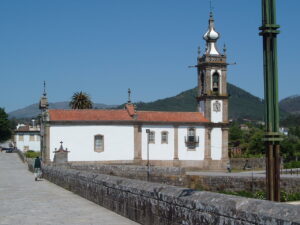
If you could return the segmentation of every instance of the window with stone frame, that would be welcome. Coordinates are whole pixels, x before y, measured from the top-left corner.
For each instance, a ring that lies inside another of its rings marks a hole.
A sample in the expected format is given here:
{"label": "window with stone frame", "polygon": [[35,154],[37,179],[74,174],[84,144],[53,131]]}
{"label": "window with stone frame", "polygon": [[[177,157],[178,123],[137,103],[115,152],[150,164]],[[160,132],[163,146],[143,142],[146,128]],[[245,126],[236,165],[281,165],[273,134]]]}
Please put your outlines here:
{"label": "window with stone frame", "polygon": [[34,134],[30,134],[29,139],[29,141],[35,141],[35,135]]}
{"label": "window with stone frame", "polygon": [[196,133],[195,128],[188,128],[188,142],[195,142],[196,137]]}
{"label": "window with stone frame", "polygon": [[162,131],[161,134],[161,144],[168,144],[168,132],[166,131]]}
{"label": "window with stone frame", "polygon": [[23,134],[19,134],[18,137],[19,142],[20,141],[24,141],[24,135]]}
{"label": "window with stone frame", "polygon": [[197,145],[199,144],[199,137],[196,136],[196,129],[192,127],[189,127],[187,130],[187,135],[185,139],[186,147],[187,145],[188,150],[195,150]]}
{"label": "window with stone frame", "polygon": [[150,131],[149,136],[149,143],[150,143],[154,144],[155,142],[155,132],[154,131]]}
{"label": "window with stone frame", "polygon": [[94,137],[94,151],[97,152],[103,152],[104,150],[104,136],[100,134],[96,135]]}

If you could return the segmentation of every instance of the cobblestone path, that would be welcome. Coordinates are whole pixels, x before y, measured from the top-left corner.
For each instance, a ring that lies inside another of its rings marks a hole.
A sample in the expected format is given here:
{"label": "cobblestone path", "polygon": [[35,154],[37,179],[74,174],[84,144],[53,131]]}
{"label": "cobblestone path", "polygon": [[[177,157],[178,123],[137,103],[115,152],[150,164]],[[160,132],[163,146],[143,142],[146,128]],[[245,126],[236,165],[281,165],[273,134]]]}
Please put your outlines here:
{"label": "cobblestone path", "polygon": [[34,175],[28,171],[26,166],[22,163],[17,154],[0,152],[0,225],[7,225],[132,225],[138,224],[93,203],[51,183],[45,180],[39,181],[34,181]]}

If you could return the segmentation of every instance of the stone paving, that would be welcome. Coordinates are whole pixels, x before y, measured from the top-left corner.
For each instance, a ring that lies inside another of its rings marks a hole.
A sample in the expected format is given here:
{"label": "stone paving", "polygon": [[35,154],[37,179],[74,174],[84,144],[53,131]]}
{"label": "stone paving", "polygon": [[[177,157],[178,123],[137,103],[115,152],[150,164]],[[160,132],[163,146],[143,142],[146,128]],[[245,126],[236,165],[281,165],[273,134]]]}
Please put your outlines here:
{"label": "stone paving", "polygon": [[20,160],[17,154],[0,152],[0,225],[133,225],[137,223],[112,212],[53,184],[45,180],[38,181],[34,181],[34,176]]}

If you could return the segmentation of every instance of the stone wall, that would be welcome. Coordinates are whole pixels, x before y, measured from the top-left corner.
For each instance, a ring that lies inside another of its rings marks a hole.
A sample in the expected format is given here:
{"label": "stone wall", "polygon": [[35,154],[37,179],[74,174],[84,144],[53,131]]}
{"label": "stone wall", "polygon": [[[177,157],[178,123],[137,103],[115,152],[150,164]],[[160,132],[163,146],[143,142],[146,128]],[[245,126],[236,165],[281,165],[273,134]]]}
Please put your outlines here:
{"label": "stone wall", "polygon": [[299,207],[285,204],[244,198],[201,191],[195,191],[191,189],[175,187],[161,184],[129,179],[89,172],[70,169],[59,167],[45,166],[43,169],[44,177],[50,181],[67,189],[83,197],[141,224],[150,225],[195,225],[202,224],[206,225],[217,224],[235,224],[239,225],[262,224],[271,224],[300,225],[300,211]]}
{"label": "stone wall", "polygon": [[18,149],[14,150],[14,152],[16,152],[20,158],[23,163],[25,163],[25,157],[23,152]]}
{"label": "stone wall", "polygon": [[230,159],[231,167],[232,169],[236,169],[239,170],[243,169],[247,161],[248,166],[254,169],[265,169],[266,167],[266,163],[265,158],[232,158]]}
{"label": "stone wall", "polygon": [[[147,173],[148,169],[146,166],[126,165],[118,165],[92,164],[83,164],[69,163],[68,166],[69,168],[79,170],[89,171],[97,173],[116,176],[128,178],[133,179],[143,180],[147,180]],[[160,167],[156,166],[154,167],[150,166],[149,181],[156,182],[173,185],[178,186],[185,186],[187,182],[185,174],[186,170],[184,168],[174,167]]]}
{"label": "stone wall", "polygon": [[[149,181],[183,187],[193,188],[193,189],[217,192],[222,191],[246,191],[250,192],[265,191],[266,188],[265,183],[265,177],[239,176],[225,176],[203,175],[186,175],[186,171],[184,168],[172,167],[151,167],[150,172]],[[87,171],[103,174],[141,180],[147,180],[147,167],[143,166],[123,165],[83,164],[69,164],[68,167],[72,169]],[[300,192],[300,176],[292,178],[281,177],[281,189],[286,192],[291,193]]]}
{"label": "stone wall", "polygon": [[[265,177],[253,177],[249,176],[245,177],[240,176],[236,177],[232,176],[209,176],[199,175],[195,176],[191,175],[188,175],[186,181],[188,182],[186,186],[193,189],[211,191],[215,192],[226,191],[246,191],[250,192],[265,191],[266,187],[265,182]],[[290,193],[300,192],[300,177],[295,177],[291,178],[287,177],[281,177],[280,182],[280,189],[285,192]]]}

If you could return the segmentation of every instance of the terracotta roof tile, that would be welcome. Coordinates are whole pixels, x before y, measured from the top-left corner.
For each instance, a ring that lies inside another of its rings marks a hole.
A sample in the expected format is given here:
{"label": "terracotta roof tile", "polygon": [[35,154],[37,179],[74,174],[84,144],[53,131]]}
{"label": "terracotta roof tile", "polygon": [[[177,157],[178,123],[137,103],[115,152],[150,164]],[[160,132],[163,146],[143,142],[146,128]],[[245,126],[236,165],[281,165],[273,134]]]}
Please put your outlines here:
{"label": "terracotta roof tile", "polygon": [[209,122],[203,115],[202,113],[196,112],[170,112],[152,111],[139,111],[137,120],[139,121],[160,122],[203,122]]}
{"label": "terracotta roof tile", "polygon": [[101,110],[97,109],[77,110],[61,110],[53,109],[49,111],[50,121],[130,121],[153,122],[182,122],[191,123],[210,122],[203,115],[202,113],[196,112],[172,112],[150,111],[136,111],[136,117],[131,117],[132,110],[122,109],[124,110]]}
{"label": "terracotta roof tile", "polygon": [[29,131],[30,130],[29,125],[24,125],[26,126],[21,126],[16,130],[19,131]]}

